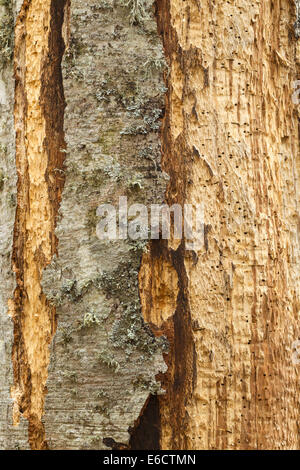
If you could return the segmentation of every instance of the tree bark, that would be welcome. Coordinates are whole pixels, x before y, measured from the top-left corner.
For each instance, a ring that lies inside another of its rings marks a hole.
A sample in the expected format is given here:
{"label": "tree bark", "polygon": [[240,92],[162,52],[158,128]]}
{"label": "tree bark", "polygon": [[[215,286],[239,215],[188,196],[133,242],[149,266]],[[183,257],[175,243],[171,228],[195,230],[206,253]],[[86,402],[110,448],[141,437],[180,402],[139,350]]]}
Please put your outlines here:
{"label": "tree bark", "polygon": [[[293,346],[300,337],[299,326],[299,150],[298,107],[292,102],[293,85],[299,77],[298,2],[290,0],[226,2],[219,0],[141,0],[0,0],[0,201],[1,207],[0,234],[0,449],[299,449],[299,365],[293,361]],[[204,243],[200,249],[188,249],[187,240],[153,240],[148,243],[130,240],[102,241],[96,235],[98,205],[111,204],[117,207],[121,196],[126,196],[129,204],[204,204]]]}

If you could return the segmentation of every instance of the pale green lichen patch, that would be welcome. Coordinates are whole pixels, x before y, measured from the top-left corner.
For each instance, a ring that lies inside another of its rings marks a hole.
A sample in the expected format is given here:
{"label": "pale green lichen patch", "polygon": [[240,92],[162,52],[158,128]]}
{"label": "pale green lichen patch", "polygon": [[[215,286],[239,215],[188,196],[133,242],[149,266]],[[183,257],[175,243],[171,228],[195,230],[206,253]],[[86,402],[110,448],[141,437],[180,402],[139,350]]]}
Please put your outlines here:
{"label": "pale green lichen patch", "polygon": [[10,0],[0,0],[0,9],[5,13],[0,16],[0,64],[4,65],[11,61],[13,56],[14,34],[14,19],[12,1]]}
{"label": "pale green lichen patch", "polygon": [[116,373],[119,371],[120,367],[120,365],[118,361],[114,358],[113,354],[106,350],[106,351],[103,350],[98,353],[97,357],[101,364],[103,364],[110,369]]}
{"label": "pale green lichen patch", "polygon": [[130,21],[130,24],[134,25],[138,25],[142,24],[146,21],[151,20],[150,9],[153,3],[148,0],[120,0],[120,4],[128,8],[129,12],[128,13]]}
{"label": "pale green lichen patch", "polygon": [[151,392],[151,394],[156,395],[163,394],[163,392],[161,389],[160,385],[154,380],[152,378],[142,374],[139,374],[138,376],[133,379],[132,383],[134,390],[139,389],[146,390]]}
{"label": "pale green lichen patch", "polygon": [[148,326],[144,324],[141,314],[141,309],[138,294],[139,253],[136,251],[130,262],[126,263],[119,263],[115,271],[105,272],[99,278],[99,285],[108,298],[113,298],[117,300],[123,311],[122,315],[114,321],[110,334],[110,338],[114,347],[125,349],[126,354],[131,354],[134,350],[138,350],[147,355],[154,355],[162,346],[163,341],[154,338]]}
{"label": "pale green lichen patch", "polygon": [[5,177],[2,171],[0,169],[0,191],[2,191],[4,186]]}
{"label": "pale green lichen patch", "polygon": [[84,315],[84,316],[81,327],[84,328],[89,328],[100,324],[101,322],[100,318],[93,312],[86,312]]}

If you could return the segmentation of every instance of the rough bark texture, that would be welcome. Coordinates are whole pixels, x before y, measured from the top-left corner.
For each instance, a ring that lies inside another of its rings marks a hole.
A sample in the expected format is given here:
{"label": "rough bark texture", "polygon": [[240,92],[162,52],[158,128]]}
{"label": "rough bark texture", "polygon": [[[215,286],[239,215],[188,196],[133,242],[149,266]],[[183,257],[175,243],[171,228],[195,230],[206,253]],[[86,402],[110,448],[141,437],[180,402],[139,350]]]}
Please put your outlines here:
{"label": "rough bark texture", "polygon": [[150,4],[145,13],[145,20],[139,17],[137,26],[130,25],[129,9],[116,2],[85,1],[73,0],[66,30],[68,47],[63,66],[65,100],[67,104],[65,116],[65,135],[67,146],[65,177],[66,179],[56,234],[58,238],[58,254],[43,276],[44,291],[55,304],[58,317],[58,329],[52,346],[45,419],[46,430],[51,440],[51,448],[108,448],[114,442],[127,446],[129,438],[128,429],[132,427],[151,391],[155,393],[160,388],[155,379],[156,372],[166,369],[160,352],[165,343],[154,338],[149,329],[144,326],[141,315],[138,288],[138,272],[144,244],[127,241],[103,242],[96,237],[97,208],[102,202],[117,205],[119,196],[127,195],[128,203],[162,201],[166,183],[160,169],[160,148],[159,127],[163,110],[165,89],[162,74],[164,66],[161,43]]}
{"label": "rough bark texture", "polygon": [[[145,318],[169,338],[171,348],[167,358],[168,372],[163,378],[163,386],[168,392],[160,398],[161,449],[299,449],[299,369],[291,361],[292,344],[299,336],[299,149],[298,115],[291,101],[293,81],[298,78],[297,46],[293,26],[295,22],[295,3],[290,1],[243,1],[231,2],[215,1],[158,1],[159,25],[163,35],[166,55],[170,62],[169,87],[163,133],[163,169],[172,177],[167,192],[167,202],[205,203],[205,237],[203,249],[193,254],[186,252],[184,244],[153,244],[150,253],[145,256],[141,272],[141,288]],[[172,287],[175,298],[169,297]]]}
{"label": "rough bark texture", "polygon": [[26,421],[22,418],[18,427],[13,427],[13,401],[11,395],[11,388],[13,384],[13,372],[12,347],[14,339],[12,318],[8,315],[8,303],[13,297],[15,286],[15,280],[12,269],[12,257],[13,237],[17,192],[17,175],[15,161],[14,101],[14,84],[12,59],[13,55],[14,21],[17,11],[17,6],[12,2],[2,1],[0,4],[1,42],[0,69],[1,79],[0,83],[1,95],[0,101],[1,111],[0,117],[1,121],[0,133],[1,165],[1,228],[0,232],[1,246],[1,265],[0,270],[1,274],[0,293],[1,329],[0,342],[1,346],[0,389],[0,430],[0,445],[2,449],[29,448]]}
{"label": "rough bark texture", "polygon": [[[15,39],[14,58],[16,92],[14,98],[16,143],[16,169],[14,164],[13,93],[11,53],[7,51],[3,65],[3,127],[4,165],[10,165],[3,179],[3,244],[3,275],[1,307],[4,349],[1,368],[2,448],[26,448],[39,449],[70,449],[126,447],[134,424],[150,394],[160,393],[160,386],[154,376],[166,368],[161,353],[167,348],[165,339],[156,339],[142,320],[138,286],[138,272],[145,243],[124,241],[103,244],[96,236],[96,208],[103,202],[118,203],[118,195],[128,195],[128,202],[159,202],[163,200],[167,178],[160,169],[160,124],[163,113],[165,92],[163,73],[166,66],[151,2],[140,4],[138,9],[121,2],[76,1],[66,2],[30,0],[15,8],[16,26],[8,32]],[[16,170],[18,174],[16,219],[13,233],[16,191]],[[14,6],[7,1],[3,15]],[[67,52],[61,68],[61,60],[65,47]],[[16,289],[11,268],[15,271]]]}
{"label": "rough bark texture", "polygon": [[[299,3],[291,1],[158,0],[154,7],[150,0],[30,0],[20,1],[0,0],[0,250],[0,449],[126,449],[226,449],[299,448],[299,367],[291,362],[292,344],[299,336],[299,141],[297,108],[292,104],[293,81],[299,79]],[[96,237],[96,208],[102,203],[118,204],[118,197],[126,195],[129,202],[205,204],[205,236],[202,250],[187,250],[186,241],[153,241],[145,251],[145,243],[128,241],[104,242]]]}

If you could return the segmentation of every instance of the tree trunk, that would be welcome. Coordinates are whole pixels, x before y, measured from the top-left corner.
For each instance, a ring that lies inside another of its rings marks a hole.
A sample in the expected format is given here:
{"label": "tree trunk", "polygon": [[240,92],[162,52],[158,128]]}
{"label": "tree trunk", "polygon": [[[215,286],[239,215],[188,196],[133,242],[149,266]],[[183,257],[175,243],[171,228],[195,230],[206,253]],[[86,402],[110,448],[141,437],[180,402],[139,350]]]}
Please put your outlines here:
{"label": "tree trunk", "polygon": [[[1,247],[0,270],[0,449],[299,449],[299,364],[298,355],[300,296],[299,225],[299,146],[298,111],[292,97],[299,75],[298,2],[290,0],[256,1],[187,0],[135,0],[0,0],[0,241]],[[97,234],[99,204],[118,205],[124,195],[131,204],[204,205],[204,241],[202,246],[190,250],[187,239],[151,240],[101,240]]]}

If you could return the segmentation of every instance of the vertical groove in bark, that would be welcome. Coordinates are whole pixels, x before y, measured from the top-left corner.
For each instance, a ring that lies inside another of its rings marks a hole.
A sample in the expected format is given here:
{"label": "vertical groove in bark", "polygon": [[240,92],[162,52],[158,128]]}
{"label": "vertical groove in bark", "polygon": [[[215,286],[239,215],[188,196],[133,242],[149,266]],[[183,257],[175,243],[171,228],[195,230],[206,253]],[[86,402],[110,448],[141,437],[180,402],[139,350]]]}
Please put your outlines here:
{"label": "vertical groove in bark", "polygon": [[14,424],[17,425],[21,414],[29,420],[29,442],[32,449],[46,449],[47,445],[42,420],[49,361],[49,346],[56,328],[55,310],[47,301],[41,286],[41,274],[56,252],[57,241],[54,232],[57,214],[64,182],[63,173],[64,137],[63,130],[64,100],[60,65],[64,49],[62,37],[62,28],[65,2],[57,0],[25,0],[16,21],[15,38],[15,116],[16,138],[16,163],[18,174],[18,190],[13,253],[13,268],[16,274],[17,287],[8,307],[14,323],[14,342],[12,356],[14,372],[14,386],[12,390],[12,396],[14,400]]}
{"label": "vertical groove in bark", "polygon": [[299,71],[296,58],[295,21],[295,3],[286,0],[267,3],[263,1],[209,2],[157,0],[158,25],[164,40],[165,53],[170,65],[167,100],[162,139],[163,154],[162,167],[171,177],[166,196],[167,203],[205,203],[205,238],[203,248],[196,253],[186,251],[183,241],[179,246],[174,242],[153,242],[149,253],[144,256],[140,274],[140,291],[144,317],[157,335],[167,335],[171,348],[166,359],[169,371],[161,378],[166,394],[160,398],[160,448],[165,449],[290,449],[299,447],[298,416],[299,405],[298,370],[292,363],[291,354],[292,342],[298,338],[299,298],[299,244],[298,240],[299,174],[299,154],[298,117],[292,105],[292,85]]}

